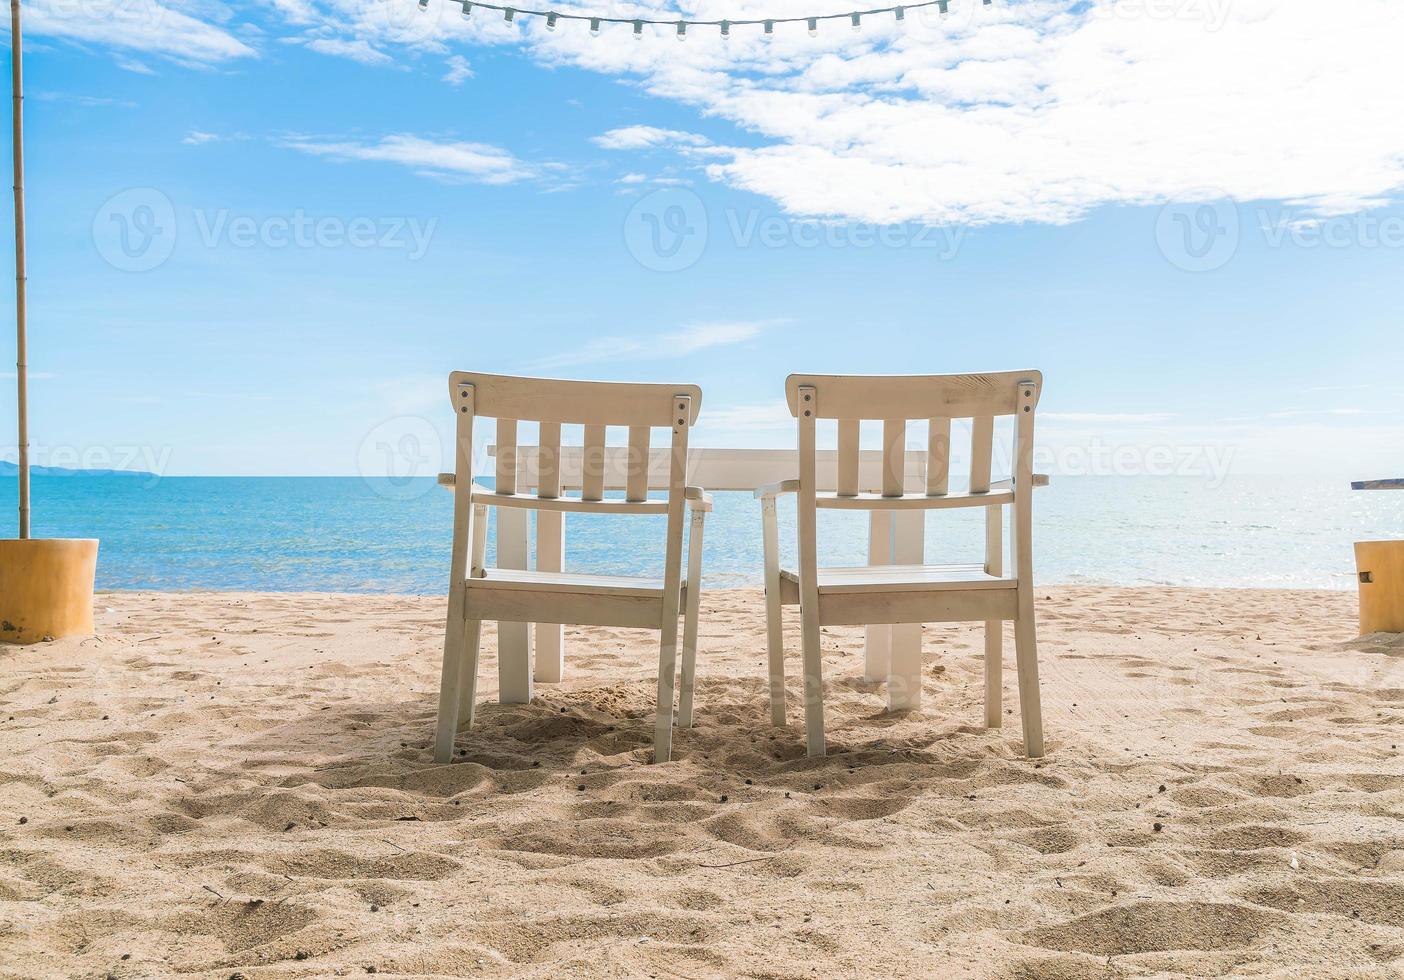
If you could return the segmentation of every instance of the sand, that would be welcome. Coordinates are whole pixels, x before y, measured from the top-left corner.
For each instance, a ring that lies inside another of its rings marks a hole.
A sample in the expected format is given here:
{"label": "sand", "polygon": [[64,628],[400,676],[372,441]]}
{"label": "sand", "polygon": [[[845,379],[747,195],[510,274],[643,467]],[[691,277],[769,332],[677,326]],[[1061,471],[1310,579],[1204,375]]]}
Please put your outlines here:
{"label": "sand", "polygon": [[97,637],[0,650],[0,974],[5,976],[322,975],[1091,977],[1157,975],[1399,976],[1404,964],[1404,646],[1398,637],[1354,638],[1354,596],[1321,592],[1056,588],[1039,591],[1048,756],[1038,764],[1021,758],[1013,665],[1006,671],[1006,728],[981,728],[980,633],[975,627],[927,627],[922,711],[887,715],[880,687],[862,682],[860,630],[826,632],[831,756],[814,762],[803,757],[795,674],[797,629],[791,620],[791,727],[766,725],[761,599],[749,590],[705,595],[696,728],[676,736],[674,763],[649,766],[656,649],[647,633],[573,629],[565,683],[540,687],[531,706],[496,705],[495,637],[487,631],[479,722],[451,766],[431,764],[443,599],[387,596],[127,593],[100,595]]}

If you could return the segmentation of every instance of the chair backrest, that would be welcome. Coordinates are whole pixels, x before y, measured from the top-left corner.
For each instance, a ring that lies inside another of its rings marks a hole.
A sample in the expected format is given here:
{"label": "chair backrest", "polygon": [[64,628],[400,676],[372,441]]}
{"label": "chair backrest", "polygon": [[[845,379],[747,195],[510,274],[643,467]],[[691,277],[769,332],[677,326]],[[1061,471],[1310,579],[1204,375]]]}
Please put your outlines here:
{"label": "chair backrest", "polygon": [[[528,378],[469,372],[454,372],[449,377],[450,397],[461,415],[496,419],[495,489],[500,493],[518,493],[518,422],[523,421],[539,423],[536,451],[537,496],[548,498],[560,497],[560,453],[562,425],[583,426],[582,499],[603,500],[605,485],[605,447],[608,427],[627,427],[629,450],[625,488],[627,500],[643,500],[647,497],[649,452],[653,427],[666,427],[672,431],[670,451],[681,454],[685,463],[688,433],[700,410],[701,390],[695,385],[577,381]],[[670,466],[668,493],[683,493],[685,481],[685,467],[676,474]],[[465,399],[464,386],[471,388],[471,396]],[[468,401],[470,412],[460,411]]]}
{"label": "chair backrest", "polygon": [[838,494],[855,496],[861,489],[858,484],[860,422],[874,419],[883,423],[882,485],[871,489],[890,497],[904,493],[907,421],[925,419],[928,423],[925,487],[927,495],[945,494],[950,486],[951,420],[971,419],[970,490],[978,494],[990,488],[995,418],[1016,415],[1012,476],[1019,482],[1019,464],[1028,464],[1031,482],[1032,421],[1042,384],[1042,373],[1033,370],[982,374],[903,376],[790,375],[786,385],[787,404],[802,428],[820,419],[838,420]]}
{"label": "chair backrest", "polygon": [[[861,490],[900,497],[905,491],[907,421],[928,420],[925,492],[930,497],[949,493],[952,419],[971,419],[969,490],[976,495],[990,490],[995,418],[1015,416],[1011,461],[1015,531],[1027,522],[1033,487],[1032,453],[1034,416],[1043,380],[1039,370],[980,374],[891,376],[790,375],[786,385],[787,404],[798,423],[801,541],[803,551],[807,510],[812,532],[815,494],[815,423],[820,419],[838,420],[837,492],[841,496],[857,496]],[[880,487],[859,487],[859,423],[868,420],[882,421],[883,461]],[[1021,555],[1027,547],[1015,550],[1016,574],[1027,574]]]}

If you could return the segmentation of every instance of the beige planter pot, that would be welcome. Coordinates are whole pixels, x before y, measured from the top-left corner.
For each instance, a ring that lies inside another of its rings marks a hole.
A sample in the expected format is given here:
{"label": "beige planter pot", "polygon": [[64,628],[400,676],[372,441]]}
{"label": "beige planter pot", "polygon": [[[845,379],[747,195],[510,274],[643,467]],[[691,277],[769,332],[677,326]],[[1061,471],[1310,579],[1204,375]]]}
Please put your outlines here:
{"label": "beige planter pot", "polygon": [[1404,633],[1404,540],[1356,542],[1355,547],[1359,584],[1360,628],[1362,635],[1377,632]]}
{"label": "beige planter pot", "polygon": [[95,539],[0,539],[0,642],[32,643],[50,638],[93,633],[93,589],[99,541]]}

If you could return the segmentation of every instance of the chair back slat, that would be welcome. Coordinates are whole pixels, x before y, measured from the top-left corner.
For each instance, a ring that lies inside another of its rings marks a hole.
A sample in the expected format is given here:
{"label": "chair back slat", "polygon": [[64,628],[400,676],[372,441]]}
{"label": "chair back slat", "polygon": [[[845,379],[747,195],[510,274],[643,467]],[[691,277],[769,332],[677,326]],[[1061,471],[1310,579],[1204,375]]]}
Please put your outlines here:
{"label": "chair back slat", "polygon": [[993,436],[993,417],[986,415],[972,418],[971,442],[970,491],[974,493],[989,492],[991,479]]}
{"label": "chair back slat", "polygon": [[498,417],[496,428],[496,450],[495,487],[498,493],[516,494],[517,480],[517,420],[513,418],[504,418]]}
{"label": "chair back slat", "polygon": [[937,417],[929,419],[926,483],[926,491],[928,495],[945,495],[949,489],[951,419],[947,417]]}
{"label": "chair back slat", "polygon": [[644,501],[647,497],[649,470],[650,427],[646,426],[630,426],[629,431],[629,441],[626,484],[626,500],[631,501]]}
{"label": "chair back slat", "polygon": [[585,424],[584,429],[584,448],[582,456],[582,499],[596,501],[603,499],[605,467],[605,452],[606,426],[602,424]]}
{"label": "chair back slat", "polygon": [[539,496],[545,498],[555,498],[560,496],[561,480],[560,462],[561,424],[557,422],[541,422],[539,428],[537,482]]}
{"label": "chair back slat", "polygon": [[884,496],[900,496],[904,493],[905,475],[905,438],[906,422],[904,418],[888,418],[883,421],[883,437],[882,484],[881,491]]}
{"label": "chair back slat", "polygon": [[860,421],[856,419],[842,419],[838,423],[837,493],[842,496],[856,496],[859,491],[859,465]]}

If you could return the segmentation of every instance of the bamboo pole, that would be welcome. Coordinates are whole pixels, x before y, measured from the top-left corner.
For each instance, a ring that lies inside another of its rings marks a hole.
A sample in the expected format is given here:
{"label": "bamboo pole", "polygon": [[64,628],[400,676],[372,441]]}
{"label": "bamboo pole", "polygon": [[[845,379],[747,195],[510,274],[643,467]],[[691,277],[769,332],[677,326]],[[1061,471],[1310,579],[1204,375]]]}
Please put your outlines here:
{"label": "bamboo pole", "polygon": [[25,211],[24,206],[22,45],[20,0],[11,0],[11,31],[12,63],[14,211],[16,269],[16,298],[18,435],[19,539],[30,538],[30,479],[27,400],[26,293]]}

